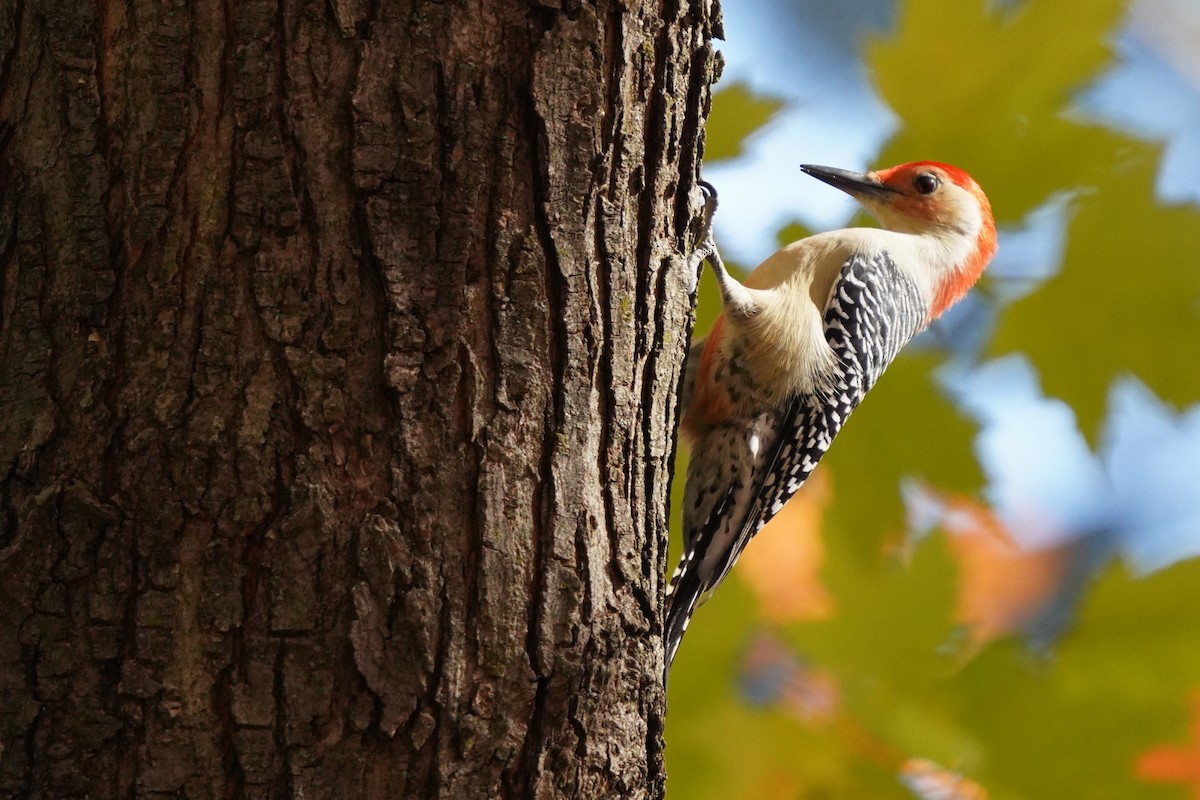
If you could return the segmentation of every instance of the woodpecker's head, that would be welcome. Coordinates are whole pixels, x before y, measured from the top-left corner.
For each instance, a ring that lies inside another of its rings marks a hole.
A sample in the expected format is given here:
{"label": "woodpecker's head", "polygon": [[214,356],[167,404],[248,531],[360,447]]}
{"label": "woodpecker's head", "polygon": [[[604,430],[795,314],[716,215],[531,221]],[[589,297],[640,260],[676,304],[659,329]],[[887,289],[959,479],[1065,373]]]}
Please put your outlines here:
{"label": "woodpecker's head", "polygon": [[929,319],[935,318],[964,295],[976,281],[997,250],[996,232],[989,201],[979,185],[964,171],[956,167],[931,161],[909,163],[863,174],[835,168],[806,165],[801,167],[804,172],[848,193],[879,220],[884,229],[921,236],[931,241],[944,256],[946,271],[936,277],[936,290]]}

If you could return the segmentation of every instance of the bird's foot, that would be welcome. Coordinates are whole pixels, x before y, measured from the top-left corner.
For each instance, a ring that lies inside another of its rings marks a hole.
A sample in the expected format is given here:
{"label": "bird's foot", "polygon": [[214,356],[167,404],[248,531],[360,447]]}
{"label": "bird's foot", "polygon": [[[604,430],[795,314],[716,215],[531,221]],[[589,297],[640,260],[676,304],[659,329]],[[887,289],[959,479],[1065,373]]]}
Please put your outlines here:
{"label": "bird's foot", "polygon": [[715,187],[706,181],[698,181],[704,196],[705,202],[699,242],[689,257],[687,275],[689,282],[689,293],[695,292],[703,262],[711,257],[720,258],[713,234],[712,223],[718,204],[718,196]]}

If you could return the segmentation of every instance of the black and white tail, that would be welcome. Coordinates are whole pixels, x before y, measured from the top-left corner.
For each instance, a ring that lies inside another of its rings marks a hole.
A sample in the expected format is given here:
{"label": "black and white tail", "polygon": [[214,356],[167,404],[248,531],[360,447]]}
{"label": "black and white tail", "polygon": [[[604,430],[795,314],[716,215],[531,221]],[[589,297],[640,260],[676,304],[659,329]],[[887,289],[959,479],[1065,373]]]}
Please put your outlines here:
{"label": "black and white tail", "polygon": [[667,591],[668,612],[664,631],[665,669],[669,670],[689,622],[700,602],[704,592],[697,569],[686,569],[693,554],[686,555],[673,575]]}

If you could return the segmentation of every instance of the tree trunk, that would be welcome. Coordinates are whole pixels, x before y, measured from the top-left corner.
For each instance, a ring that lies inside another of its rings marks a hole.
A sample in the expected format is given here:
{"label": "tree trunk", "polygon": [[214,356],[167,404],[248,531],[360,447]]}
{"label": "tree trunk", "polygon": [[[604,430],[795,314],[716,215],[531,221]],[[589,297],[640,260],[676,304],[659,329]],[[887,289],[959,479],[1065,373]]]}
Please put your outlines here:
{"label": "tree trunk", "polygon": [[0,4],[0,117],[14,124],[0,162],[0,795],[25,797],[600,798],[662,795],[661,603],[677,385],[691,315],[684,270],[708,86],[714,70],[712,0],[525,4],[511,0],[310,1],[10,0]]}

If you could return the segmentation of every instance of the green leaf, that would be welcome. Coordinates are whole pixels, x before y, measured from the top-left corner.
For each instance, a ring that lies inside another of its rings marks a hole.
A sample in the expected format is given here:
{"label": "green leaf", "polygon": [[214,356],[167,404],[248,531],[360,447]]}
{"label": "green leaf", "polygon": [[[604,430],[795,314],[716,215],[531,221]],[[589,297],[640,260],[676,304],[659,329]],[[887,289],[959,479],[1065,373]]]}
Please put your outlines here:
{"label": "green leaf", "polygon": [[784,102],[776,98],[755,94],[743,84],[736,83],[713,94],[713,107],[706,127],[705,162],[710,164],[725,159],[735,158],[744,154],[743,141],[758,129],[766,125],[783,107]]}
{"label": "green leaf", "polygon": [[988,192],[998,219],[1014,221],[1042,203],[1055,192],[1095,180],[1115,162],[1124,138],[1070,121],[1063,113],[1075,92],[1110,63],[1109,35],[1125,10],[1125,0],[1089,1],[1086,15],[1070,4],[1025,0],[1007,17],[994,3],[976,0],[948,3],[943,0],[910,0],[899,5],[899,23],[894,36],[876,41],[867,53],[877,88],[904,124],[878,160],[883,165],[930,158],[966,168]]}
{"label": "green leaf", "polygon": [[1118,566],[1111,567],[1090,591],[1076,626],[1050,659],[1036,660],[1014,641],[994,645],[969,664],[946,689],[959,697],[962,720],[975,732],[990,757],[986,776],[1011,788],[1018,797],[1158,798],[1181,797],[1180,789],[1139,782],[1132,770],[1138,755],[1154,745],[1188,741],[1188,719],[1184,700],[1200,678],[1200,607],[1194,601],[1200,578],[1200,560],[1192,560],[1143,579],[1134,579]]}
{"label": "green leaf", "polygon": [[1062,271],[1031,295],[1012,306],[1001,319],[991,350],[998,353],[1015,350],[1026,351],[1038,368],[1047,394],[1067,401],[1075,410],[1083,430],[1093,438],[1106,410],[1106,398],[1113,379],[1133,372],[1163,399],[1181,406],[1200,400],[1200,376],[1187,357],[1200,352],[1200,213],[1193,207],[1163,207],[1152,201],[1158,151],[1150,146],[1133,147],[1125,167],[1098,178],[1090,192],[1077,200]]}

